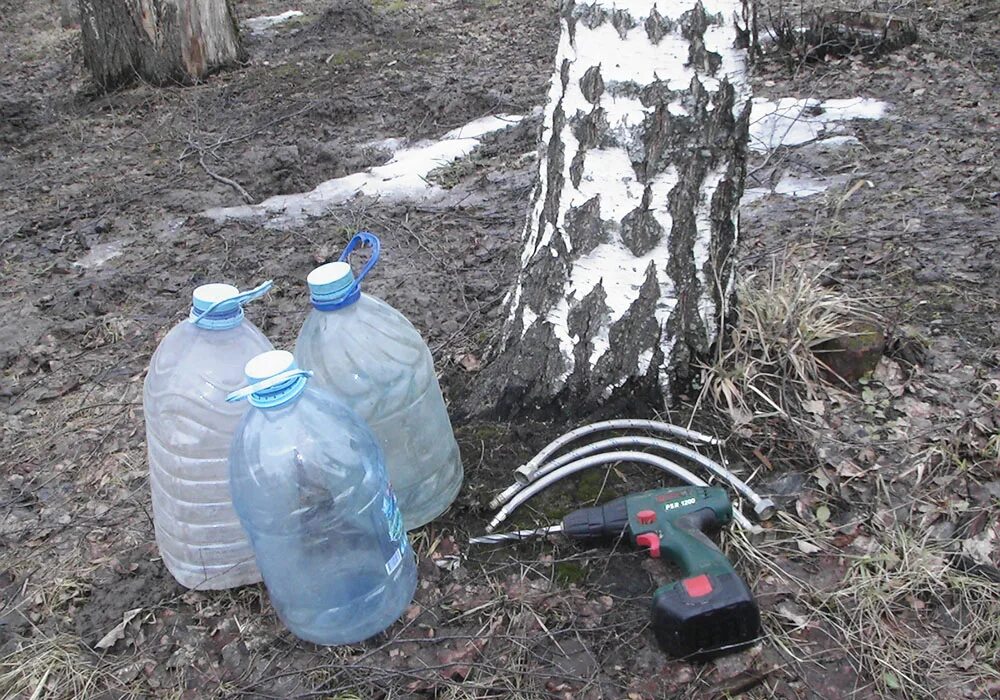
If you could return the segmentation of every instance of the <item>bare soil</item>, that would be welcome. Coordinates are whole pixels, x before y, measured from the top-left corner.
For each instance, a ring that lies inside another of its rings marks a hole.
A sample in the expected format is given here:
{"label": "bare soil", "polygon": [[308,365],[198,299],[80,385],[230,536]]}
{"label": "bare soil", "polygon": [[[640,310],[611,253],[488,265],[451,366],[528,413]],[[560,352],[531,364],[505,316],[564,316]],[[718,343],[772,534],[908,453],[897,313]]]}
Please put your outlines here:
{"label": "bare soil", "polygon": [[[298,9],[306,16],[246,39],[249,64],[191,87],[137,87],[99,97],[80,68],[77,30],[61,28],[48,2],[0,0],[0,456],[0,696],[64,698],[532,697],[555,698],[770,697],[796,698],[911,697],[981,698],[1000,695],[1000,600],[986,588],[1000,564],[1000,177],[995,160],[1000,118],[1000,15],[990,1],[906,2],[894,9],[917,21],[918,43],[874,58],[853,56],[811,64],[784,53],[767,53],[754,70],[757,95],[878,98],[894,105],[887,119],[849,124],[859,143],[833,152],[784,148],[750,162],[748,188],[791,166],[849,178],[824,194],[800,199],[770,196],[749,206],[743,217],[742,270],[766,268],[775,257],[824,272],[824,283],[869,302],[890,331],[889,352],[862,387],[825,393],[809,418],[816,440],[806,444],[755,424],[734,432],[693,393],[664,415],[724,435],[740,469],[779,498],[787,513],[753,544],[723,537],[759,597],[767,629],[755,649],[705,665],[665,659],[648,628],[648,596],[671,571],[630,551],[581,548],[558,540],[487,550],[464,544],[490,519],[486,504],[520,464],[571,423],[455,421],[467,473],[466,486],[447,515],[413,535],[422,573],[415,604],[386,634],[352,647],[329,649],[298,641],[278,623],[261,585],[218,594],[186,592],[164,570],[153,542],[141,405],[144,369],[160,337],[186,314],[192,287],[221,279],[245,288],[272,278],[277,288],[247,312],[278,347],[290,347],[307,310],[303,279],[313,266],[336,257],[355,229],[370,229],[382,237],[384,254],[366,289],[404,312],[425,335],[452,404],[466,396],[499,325],[503,296],[512,282],[534,169],[535,121],[491,137],[469,158],[435,176],[453,191],[445,203],[400,205],[358,200],[298,226],[272,227],[244,220],[217,224],[197,214],[208,207],[243,203],[240,193],[208,173],[236,180],[254,199],[300,191],[386,159],[372,143],[385,138],[430,139],[482,115],[529,112],[543,103],[558,35],[555,3],[535,0],[306,0],[292,7],[269,0],[238,2],[241,18]],[[657,482],[629,466],[562,486],[517,522],[552,522],[573,506]],[[915,678],[910,663],[922,655],[930,671]],[[975,615],[977,603],[994,613],[992,627]]]}

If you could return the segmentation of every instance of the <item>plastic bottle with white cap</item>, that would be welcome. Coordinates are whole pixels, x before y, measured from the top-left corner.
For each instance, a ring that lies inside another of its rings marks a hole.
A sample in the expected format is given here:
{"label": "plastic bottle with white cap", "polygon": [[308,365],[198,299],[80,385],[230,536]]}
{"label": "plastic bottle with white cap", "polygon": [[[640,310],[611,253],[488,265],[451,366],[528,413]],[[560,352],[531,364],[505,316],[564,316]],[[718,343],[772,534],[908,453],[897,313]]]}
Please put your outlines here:
{"label": "plastic bottle with white cap", "polygon": [[[396,492],[407,530],[426,524],[447,509],[459,491],[464,476],[460,455],[434,368],[433,359],[419,332],[401,313],[379,299],[360,292],[360,283],[378,260],[380,245],[377,236],[363,232],[354,237],[338,261],[315,268],[307,277],[313,308],[300,330],[294,353],[301,368],[314,371],[314,381],[347,403],[370,426],[384,453],[386,466]],[[371,256],[356,280],[347,259],[359,243],[372,247]]]}
{"label": "plastic bottle with white cap", "polygon": [[297,368],[291,352],[271,351],[253,358],[244,368],[249,386],[230,395],[231,402],[248,401],[252,408],[243,419],[233,440],[230,462],[233,504],[251,540],[273,607],[287,627],[302,639],[327,645],[359,642],[381,632],[401,616],[413,597],[417,581],[416,563],[376,440],[362,420],[342,402],[324,390],[312,386],[311,373]]}
{"label": "plastic bottle with white cap", "polygon": [[261,581],[248,540],[232,507],[229,486],[229,452],[233,435],[248,407],[226,403],[226,396],[244,384],[243,367],[250,358],[273,348],[266,336],[244,317],[242,305],[267,293],[272,283],[267,282],[245,294],[228,284],[205,284],[194,290],[191,314],[168,333],[154,353],[144,382],[143,407],[145,420],[155,536],[164,565],[181,585],[194,589],[224,589]]}

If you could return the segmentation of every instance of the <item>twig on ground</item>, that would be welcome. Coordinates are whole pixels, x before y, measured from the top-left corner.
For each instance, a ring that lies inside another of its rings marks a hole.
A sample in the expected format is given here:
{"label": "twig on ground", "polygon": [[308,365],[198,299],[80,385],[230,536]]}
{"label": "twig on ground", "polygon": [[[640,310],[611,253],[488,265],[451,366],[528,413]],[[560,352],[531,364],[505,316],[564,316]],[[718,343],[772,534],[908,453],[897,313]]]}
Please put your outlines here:
{"label": "twig on ground", "polygon": [[211,170],[206,164],[204,160],[204,154],[199,155],[199,164],[209,177],[236,190],[247,204],[252,204],[256,201],[239,183],[227,177],[218,174]]}

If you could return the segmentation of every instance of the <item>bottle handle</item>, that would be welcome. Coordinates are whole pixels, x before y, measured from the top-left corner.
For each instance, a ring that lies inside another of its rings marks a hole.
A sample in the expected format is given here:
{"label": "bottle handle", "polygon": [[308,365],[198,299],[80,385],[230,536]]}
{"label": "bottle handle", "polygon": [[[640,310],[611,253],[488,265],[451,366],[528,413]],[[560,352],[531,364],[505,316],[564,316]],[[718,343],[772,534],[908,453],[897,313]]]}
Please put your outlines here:
{"label": "bottle handle", "polygon": [[371,256],[360,272],[355,281],[355,285],[359,285],[361,281],[370,271],[378,261],[380,254],[380,239],[375,235],[366,231],[362,231],[357,233],[350,241],[339,257],[339,262],[349,262],[349,257],[359,245],[364,245],[372,249]]}
{"label": "bottle handle", "polygon": [[267,280],[251,290],[245,292],[241,292],[231,297],[215,302],[203,311],[199,312],[191,311],[188,320],[191,324],[196,324],[221,305],[235,302],[240,306],[261,297],[269,291],[273,286],[273,280]]}
{"label": "bottle handle", "polygon": [[353,236],[337,260],[349,264],[349,258],[359,245],[365,245],[371,249],[371,256],[358,275],[341,296],[336,301],[322,301],[312,297],[312,302],[315,308],[325,311],[335,310],[351,305],[359,299],[361,294],[360,286],[362,281],[378,261],[380,254],[380,241],[377,236],[367,231],[362,231]]}
{"label": "bottle handle", "polygon": [[277,374],[273,376],[237,390],[232,392],[227,396],[226,401],[230,403],[234,403],[248,398],[253,394],[279,385],[291,379],[302,377],[308,378],[313,376],[313,371],[294,368]]}

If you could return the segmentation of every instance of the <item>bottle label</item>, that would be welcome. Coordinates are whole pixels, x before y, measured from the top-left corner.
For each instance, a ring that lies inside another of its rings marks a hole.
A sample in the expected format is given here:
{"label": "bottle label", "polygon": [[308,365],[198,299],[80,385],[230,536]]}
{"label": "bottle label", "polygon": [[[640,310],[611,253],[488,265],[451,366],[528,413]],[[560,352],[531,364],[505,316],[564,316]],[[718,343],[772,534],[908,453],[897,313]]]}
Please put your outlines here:
{"label": "bottle label", "polygon": [[391,544],[392,553],[387,559],[385,566],[387,574],[391,575],[401,564],[408,545],[408,540],[406,536],[402,516],[399,510],[394,492],[389,484],[383,497],[382,508],[388,527],[388,534]]}

